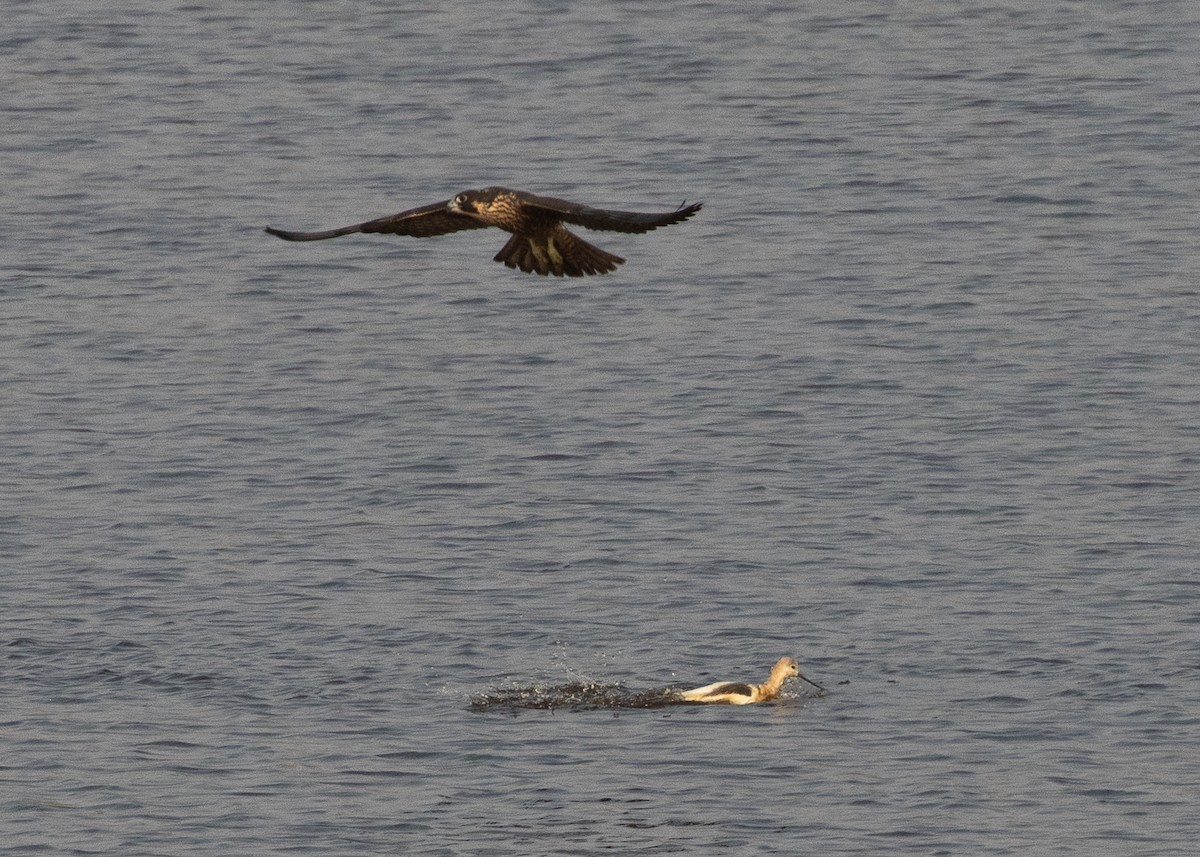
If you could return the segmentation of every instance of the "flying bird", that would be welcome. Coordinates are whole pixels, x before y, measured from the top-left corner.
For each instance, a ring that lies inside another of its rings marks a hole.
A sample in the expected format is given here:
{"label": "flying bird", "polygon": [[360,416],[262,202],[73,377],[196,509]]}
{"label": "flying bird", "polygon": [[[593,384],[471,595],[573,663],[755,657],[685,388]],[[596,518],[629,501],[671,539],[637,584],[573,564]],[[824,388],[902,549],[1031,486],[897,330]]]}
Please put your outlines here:
{"label": "flying bird", "polygon": [[494,258],[508,267],[539,275],[580,276],[612,272],[626,260],[590,244],[568,230],[564,223],[597,230],[631,233],[642,233],[686,220],[702,208],[702,203],[686,205],[664,215],[600,209],[555,198],[539,196],[499,186],[464,191],[452,199],[351,226],[317,232],[296,232],[267,227],[268,233],[288,241],[312,241],[359,233],[385,233],[417,237],[427,237],[492,226],[508,231],[512,236]]}

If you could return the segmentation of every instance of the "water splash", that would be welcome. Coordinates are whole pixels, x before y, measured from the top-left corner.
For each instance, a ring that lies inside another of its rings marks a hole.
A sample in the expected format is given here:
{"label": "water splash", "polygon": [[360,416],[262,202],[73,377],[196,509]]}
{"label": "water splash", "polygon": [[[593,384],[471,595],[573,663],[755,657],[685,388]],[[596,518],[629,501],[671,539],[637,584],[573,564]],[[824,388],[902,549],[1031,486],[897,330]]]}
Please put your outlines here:
{"label": "water splash", "polygon": [[643,709],[662,708],[672,705],[687,704],[675,689],[664,688],[641,691],[633,691],[618,683],[571,682],[566,684],[554,685],[501,688],[471,697],[470,710],[477,712],[520,709],[566,709],[574,711],[613,709]]}
{"label": "water splash", "polygon": [[[684,700],[676,688],[659,688],[647,690],[632,690],[619,683],[602,683],[578,681],[557,685],[511,686],[472,696],[468,707],[475,712],[508,711],[527,709],[584,711],[622,709],[658,709],[675,706],[698,706],[707,704]],[[778,701],[787,704],[824,696],[825,691],[813,694],[781,695]]]}

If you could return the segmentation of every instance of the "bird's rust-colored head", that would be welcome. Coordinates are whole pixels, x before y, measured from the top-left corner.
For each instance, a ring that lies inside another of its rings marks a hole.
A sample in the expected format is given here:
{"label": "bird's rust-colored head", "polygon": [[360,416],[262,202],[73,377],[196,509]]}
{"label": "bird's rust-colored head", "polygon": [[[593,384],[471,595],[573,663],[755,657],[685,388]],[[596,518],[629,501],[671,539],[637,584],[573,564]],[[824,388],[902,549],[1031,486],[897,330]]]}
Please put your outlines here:
{"label": "bird's rust-colored head", "polygon": [[781,682],[786,678],[800,675],[797,662],[794,658],[788,657],[783,657],[776,662],[771,671],[770,678],[772,681],[777,679]]}

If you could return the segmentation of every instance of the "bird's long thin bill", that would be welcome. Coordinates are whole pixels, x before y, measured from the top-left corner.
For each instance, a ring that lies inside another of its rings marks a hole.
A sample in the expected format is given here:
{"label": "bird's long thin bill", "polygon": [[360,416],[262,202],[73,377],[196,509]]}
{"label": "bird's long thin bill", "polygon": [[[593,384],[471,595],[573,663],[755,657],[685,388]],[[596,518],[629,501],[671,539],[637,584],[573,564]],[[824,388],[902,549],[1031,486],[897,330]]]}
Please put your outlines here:
{"label": "bird's long thin bill", "polygon": [[825,688],[800,673],[797,673],[798,677],[804,681],[811,685],[818,690],[823,694],[827,693],[826,692]]}

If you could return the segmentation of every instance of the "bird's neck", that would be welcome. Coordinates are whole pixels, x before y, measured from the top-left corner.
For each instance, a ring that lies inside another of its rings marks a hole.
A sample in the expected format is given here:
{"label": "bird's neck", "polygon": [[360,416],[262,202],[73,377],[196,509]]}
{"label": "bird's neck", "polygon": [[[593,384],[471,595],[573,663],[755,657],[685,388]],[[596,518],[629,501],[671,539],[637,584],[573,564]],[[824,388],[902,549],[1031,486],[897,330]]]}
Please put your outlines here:
{"label": "bird's neck", "polygon": [[765,700],[777,696],[782,685],[788,676],[785,670],[773,670],[770,675],[766,683],[760,685],[760,692]]}

